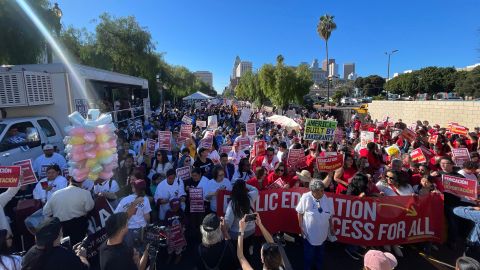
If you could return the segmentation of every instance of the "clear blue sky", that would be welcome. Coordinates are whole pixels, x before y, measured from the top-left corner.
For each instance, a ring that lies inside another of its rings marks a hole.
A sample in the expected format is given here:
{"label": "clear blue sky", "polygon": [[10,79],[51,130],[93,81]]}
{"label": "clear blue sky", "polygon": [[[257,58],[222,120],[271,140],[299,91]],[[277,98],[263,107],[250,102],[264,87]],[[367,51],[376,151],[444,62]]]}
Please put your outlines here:
{"label": "clear blue sky", "polygon": [[296,65],[302,61],[311,62],[313,58],[325,59],[325,43],[317,36],[316,27],[320,15],[327,13],[334,15],[338,27],[329,40],[330,56],[340,64],[339,73],[343,70],[341,65],[346,62],[356,62],[356,73],[362,76],[377,74],[386,77],[387,59],[383,52],[395,49],[400,51],[392,57],[391,73],[433,65],[462,67],[480,62],[480,16],[480,2],[476,0],[406,0],[402,1],[380,0],[347,1],[321,0],[244,0],[240,1],[224,0],[144,0],[138,1],[128,0],[57,0],[64,14],[62,24],[94,30],[95,24],[93,20],[105,11],[114,16],[134,15],[141,25],[148,28],[156,43],[157,51],[164,52],[166,61],[172,64],[184,65],[192,71],[207,70],[213,73],[215,89],[220,93],[228,83],[234,60],[238,54],[242,60],[252,61],[255,69],[266,63],[273,63],[278,54],[282,54],[289,65]]}

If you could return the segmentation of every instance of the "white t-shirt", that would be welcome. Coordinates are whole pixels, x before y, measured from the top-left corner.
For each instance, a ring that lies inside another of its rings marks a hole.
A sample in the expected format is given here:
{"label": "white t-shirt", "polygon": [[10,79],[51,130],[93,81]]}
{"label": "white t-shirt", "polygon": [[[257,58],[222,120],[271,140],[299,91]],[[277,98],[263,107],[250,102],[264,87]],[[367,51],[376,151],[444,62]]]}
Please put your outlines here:
{"label": "white t-shirt", "polygon": [[235,171],[232,177],[231,182],[232,184],[236,182],[239,178],[240,179],[244,181],[247,181],[256,175],[252,172],[246,172],[240,173],[239,170],[235,170]]}
{"label": "white t-shirt", "polygon": [[142,148],[145,143],[145,142],[142,138],[141,140],[135,141],[133,144],[133,149],[136,155],[138,155],[140,152]]}
{"label": "white t-shirt", "polygon": [[[43,201],[47,201],[51,198],[52,194],[56,191],[67,187],[68,186],[68,182],[65,177],[58,175],[53,181],[49,181],[45,178],[39,181],[36,185],[33,191],[33,195],[34,199],[42,200]],[[43,189],[41,183],[43,182],[48,182],[49,186],[54,188],[52,188],[49,192]]]}
{"label": "white t-shirt", "polygon": [[[186,196],[186,194],[183,181],[177,178],[176,178],[171,186],[166,179],[159,183],[157,187],[155,192],[154,197],[155,202],[161,199],[169,201],[174,198],[179,198],[182,196]],[[170,209],[169,203],[161,204],[159,211],[159,216],[161,220],[164,220],[166,212]],[[186,204],[182,203],[183,210]]]}
{"label": "white t-shirt", "polygon": [[6,268],[3,267],[1,263],[0,265],[0,270],[7,270],[16,269],[20,270],[22,268],[21,265],[22,259],[21,257],[16,255],[12,255],[11,257],[4,256],[0,256],[0,259],[5,266]]}
{"label": "white t-shirt", "polygon": [[44,153],[41,156],[37,157],[33,163],[33,167],[34,171],[38,174],[39,178],[43,178],[46,177],[46,170],[49,165],[53,165],[55,164],[59,166],[61,170],[66,169],[67,167],[67,163],[64,157],[61,155],[57,153],[53,153],[53,155],[49,158],[47,158]]}
{"label": "white t-shirt", "polygon": [[[207,195],[214,192],[223,187],[227,190],[230,191],[232,190],[232,186],[230,181],[226,178],[224,178],[222,182],[218,182],[212,179],[208,181],[204,189],[204,193],[203,195],[205,200]],[[217,208],[217,205],[216,196],[215,196],[210,199],[210,207],[211,211],[216,212]]]}
{"label": "white t-shirt", "polygon": [[246,154],[242,151],[234,152],[232,149],[228,154],[228,158],[229,162],[235,165],[235,168],[237,168],[239,163],[242,158],[246,158]]}
{"label": "white t-shirt", "polygon": [[95,184],[94,181],[90,180],[91,179],[87,179],[82,183],[82,187],[81,188],[88,191],[92,192],[93,189]]}
{"label": "white t-shirt", "polygon": [[[150,204],[147,197],[144,195],[144,201],[137,206],[137,210],[135,214],[129,219],[128,224],[128,229],[137,229],[143,227],[147,225],[144,215],[149,214],[151,210]],[[126,212],[131,204],[134,202],[138,195],[132,194],[122,199],[115,210],[115,213],[122,212]]]}
{"label": "white t-shirt", "polygon": [[472,180],[478,180],[477,176],[475,175],[476,174],[466,173],[463,169],[457,172],[466,178]]}
{"label": "white t-shirt", "polygon": [[387,184],[383,181],[379,181],[376,185],[380,192],[382,192],[387,196],[406,196],[414,194],[415,192],[411,185],[409,183],[405,186],[393,189],[390,185]]}
{"label": "white t-shirt", "polygon": [[[322,245],[327,238],[330,226],[330,219],[333,214],[333,204],[332,200],[329,200],[325,194],[320,200],[314,198],[311,192],[308,192],[303,194],[296,208],[296,210],[299,214],[303,214],[303,229],[306,238],[311,245],[316,246]],[[319,208],[323,209],[320,214]]]}
{"label": "white t-shirt", "polygon": [[274,171],[275,167],[279,162],[279,161],[278,157],[274,155],[271,161],[272,162],[269,162],[267,156],[265,156],[262,162],[261,166],[264,167],[267,171],[268,172]]}
{"label": "white t-shirt", "polygon": [[94,194],[105,193],[105,192],[114,193],[118,192],[120,189],[118,184],[116,180],[111,179],[111,180],[104,181],[103,183],[95,184],[94,187]]}

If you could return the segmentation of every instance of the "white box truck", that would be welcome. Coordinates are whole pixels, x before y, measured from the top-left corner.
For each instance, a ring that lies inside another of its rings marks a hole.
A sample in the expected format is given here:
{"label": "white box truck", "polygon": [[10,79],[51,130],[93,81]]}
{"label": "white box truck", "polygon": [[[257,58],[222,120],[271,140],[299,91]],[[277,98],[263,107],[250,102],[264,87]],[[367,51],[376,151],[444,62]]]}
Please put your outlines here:
{"label": "white box truck", "polygon": [[53,144],[62,155],[63,153],[64,127],[69,126],[68,115],[77,110],[85,116],[89,108],[98,108],[104,113],[111,113],[116,124],[121,125],[126,124],[138,119],[145,120],[150,114],[150,102],[148,92],[148,81],[145,79],[80,65],[73,65],[78,80],[74,79],[75,74],[71,74],[64,64],[37,64],[33,65],[0,66],[0,165],[10,165],[16,161],[26,159],[34,159],[42,154],[42,145],[47,144]]}

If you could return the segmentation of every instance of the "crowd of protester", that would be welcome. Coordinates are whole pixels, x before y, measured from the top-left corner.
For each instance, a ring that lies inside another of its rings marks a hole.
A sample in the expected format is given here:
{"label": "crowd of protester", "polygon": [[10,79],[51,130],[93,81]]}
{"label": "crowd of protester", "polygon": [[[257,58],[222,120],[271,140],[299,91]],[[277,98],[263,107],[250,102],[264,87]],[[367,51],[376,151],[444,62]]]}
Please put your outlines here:
{"label": "crowd of protester", "polygon": [[[260,246],[262,269],[288,269],[289,260],[283,249],[286,239],[303,241],[304,269],[321,269],[325,259],[325,242],[332,238],[331,218],[334,211],[327,197],[329,192],[361,197],[402,196],[423,196],[432,193],[443,193],[445,214],[448,227],[447,244],[452,249],[467,247],[474,251],[480,244],[480,209],[478,200],[466,200],[444,192],[441,178],[442,174],[479,180],[479,129],[464,136],[450,133],[447,128],[419,121],[410,128],[400,120],[394,123],[389,119],[379,121],[354,115],[338,128],[339,136],[332,142],[307,141],[302,138],[301,131],[270,122],[267,118],[271,112],[252,110],[248,123],[256,123],[256,137],[247,137],[245,124],[239,121],[241,109],[234,106],[213,105],[206,108],[178,107],[156,113],[139,127],[120,126],[118,130],[118,167],[112,179],[90,179],[80,183],[73,178],[62,176],[68,164],[64,157],[50,145],[43,146],[44,153],[33,162],[35,172],[39,179],[38,183],[7,190],[0,194],[0,269],[147,269],[150,248],[143,239],[145,228],[151,223],[160,224],[167,229],[180,226],[181,234],[178,243],[167,246],[167,263],[179,264],[187,245],[194,246],[196,269],[251,269],[256,244],[264,241],[254,235],[257,228],[267,242]],[[286,183],[280,188],[305,187],[310,190],[302,196],[296,208],[302,237],[267,231],[253,207],[260,191],[267,189],[280,178]],[[94,208],[94,199],[104,196],[115,211],[105,222],[106,240],[99,249],[99,259],[93,262],[86,259],[86,248],[81,243],[87,233],[88,224],[87,213]],[[345,255],[354,260],[364,259],[364,270],[395,269],[398,257],[403,257],[402,247],[398,245],[370,248],[345,243]],[[333,152],[344,153],[344,167],[328,173],[318,171],[315,160]],[[218,125],[210,130],[214,133],[211,148],[199,147],[207,129],[196,126],[198,121],[206,121],[210,115],[217,115]],[[152,155],[147,152],[147,139],[157,140],[158,131],[172,131],[169,151],[159,149],[158,141]],[[191,213],[189,205],[191,188],[203,188],[204,211]],[[305,167],[292,169],[287,158],[289,149],[304,149],[306,158]],[[45,218],[35,231],[35,239],[25,227],[23,220],[38,209]],[[328,115],[303,109],[295,111],[295,120],[303,127],[306,118],[333,119]],[[420,164],[412,162],[409,152],[421,146],[431,150],[434,156]],[[217,194],[223,190],[231,191],[231,201],[226,205],[225,217],[217,217]],[[471,159],[458,168],[451,154],[453,148],[467,148]],[[457,269],[480,269],[477,262],[467,256],[457,261]],[[360,148],[360,133],[363,129],[375,133],[374,141],[368,143],[365,148]],[[190,118],[193,128],[188,138],[180,138],[183,116]],[[252,147],[255,141],[266,141],[267,148],[264,155],[255,155]],[[385,149],[395,143],[401,152],[397,158],[390,158]],[[190,171],[190,179],[179,180],[176,169],[185,167]],[[413,142],[403,137],[400,130],[411,128],[416,134]],[[65,236],[70,236],[71,249],[64,249],[59,241]],[[22,259],[10,252],[29,249]],[[439,247],[425,242],[425,252]],[[437,139],[433,144],[428,139],[435,134]],[[224,152],[226,146],[232,148]]]}

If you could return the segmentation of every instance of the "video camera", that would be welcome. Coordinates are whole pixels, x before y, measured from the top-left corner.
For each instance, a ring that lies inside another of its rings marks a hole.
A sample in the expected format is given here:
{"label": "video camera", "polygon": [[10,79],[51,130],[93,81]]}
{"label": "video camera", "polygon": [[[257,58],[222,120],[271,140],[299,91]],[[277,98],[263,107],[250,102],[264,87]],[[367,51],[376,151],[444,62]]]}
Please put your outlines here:
{"label": "video camera", "polygon": [[155,224],[150,224],[145,228],[144,235],[144,241],[148,244],[150,244],[150,248],[159,249],[167,246],[167,234],[166,227]]}

